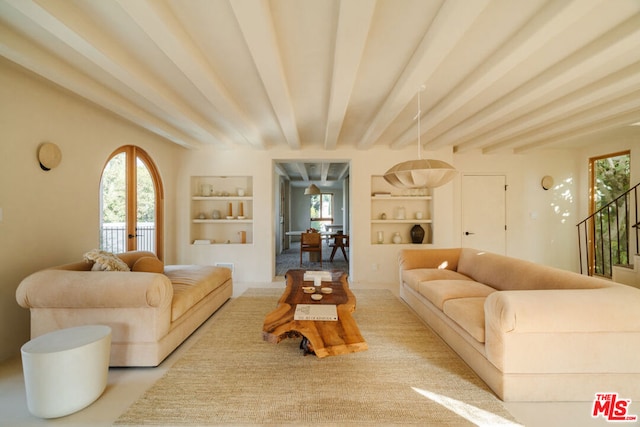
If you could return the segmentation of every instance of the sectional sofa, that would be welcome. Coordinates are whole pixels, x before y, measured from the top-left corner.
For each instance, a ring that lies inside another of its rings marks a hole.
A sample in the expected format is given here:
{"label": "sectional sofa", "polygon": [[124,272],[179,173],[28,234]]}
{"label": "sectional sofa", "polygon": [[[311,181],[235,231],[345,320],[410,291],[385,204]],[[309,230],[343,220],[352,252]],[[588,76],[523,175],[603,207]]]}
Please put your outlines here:
{"label": "sectional sofa", "polygon": [[596,393],[617,392],[621,398],[640,400],[640,290],[613,282],[536,264],[522,260],[467,248],[403,250],[399,254],[400,295],[419,315],[488,385],[503,401],[593,401]]}
{"label": "sectional sofa", "polygon": [[36,272],[23,280],[16,291],[16,298],[19,305],[31,311],[31,338],[59,329],[90,324],[100,324],[110,326],[112,331],[110,366],[157,366],[195,330],[232,296],[232,275],[230,269],[221,267],[188,265],[164,265],[152,252],[134,251],[116,255],[129,271],[96,271],[96,262],[81,261]]}

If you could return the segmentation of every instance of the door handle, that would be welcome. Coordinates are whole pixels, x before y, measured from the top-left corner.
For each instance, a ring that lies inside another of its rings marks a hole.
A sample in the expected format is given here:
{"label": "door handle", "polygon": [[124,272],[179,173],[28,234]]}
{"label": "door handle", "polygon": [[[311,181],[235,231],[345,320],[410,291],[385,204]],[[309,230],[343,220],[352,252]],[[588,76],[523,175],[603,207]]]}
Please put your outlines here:
{"label": "door handle", "polygon": [[128,238],[131,239],[135,237],[137,237],[141,235],[135,234],[136,235],[132,234],[128,234]]}
{"label": "door handle", "polygon": [[469,231],[465,232],[465,235],[473,235],[476,233],[471,232],[467,232]]}

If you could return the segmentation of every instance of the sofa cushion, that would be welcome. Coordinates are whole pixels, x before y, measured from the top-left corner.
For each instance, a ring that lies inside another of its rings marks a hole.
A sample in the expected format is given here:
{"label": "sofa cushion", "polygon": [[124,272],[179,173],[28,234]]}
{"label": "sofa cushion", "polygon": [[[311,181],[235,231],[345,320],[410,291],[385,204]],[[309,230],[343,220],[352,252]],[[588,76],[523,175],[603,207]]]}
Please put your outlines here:
{"label": "sofa cushion", "polygon": [[531,290],[554,289],[596,289],[615,285],[603,279],[588,276],[523,260],[469,248],[464,248],[461,252],[457,271],[498,290]]}
{"label": "sofa cushion", "polygon": [[187,265],[171,265],[165,267],[165,274],[172,282],[174,294],[172,302],[172,308],[171,321],[174,321],[184,314],[207,295],[219,287],[232,278],[230,269],[222,267]]}
{"label": "sofa cushion", "polygon": [[485,320],[484,303],[487,297],[475,297],[471,298],[463,298],[453,299],[445,301],[443,310],[445,314],[459,325],[463,329],[477,341],[481,343],[485,343]]}
{"label": "sofa cushion", "polygon": [[414,290],[419,291],[419,284],[424,281],[439,280],[467,280],[471,281],[472,279],[460,273],[448,269],[426,268],[416,268],[418,269],[402,270],[401,276],[403,281]]}
{"label": "sofa cushion", "polygon": [[486,297],[496,290],[481,283],[469,280],[431,280],[422,282],[418,286],[417,291],[442,311],[445,302],[451,299],[478,297]]}
{"label": "sofa cushion", "polygon": [[141,272],[164,273],[164,263],[156,257],[144,256],[135,261],[131,269],[132,271],[137,272]]}
{"label": "sofa cushion", "polygon": [[115,254],[97,249],[93,249],[83,255],[84,260],[89,263],[93,262],[92,271],[128,271],[130,270],[129,266],[118,257]]}

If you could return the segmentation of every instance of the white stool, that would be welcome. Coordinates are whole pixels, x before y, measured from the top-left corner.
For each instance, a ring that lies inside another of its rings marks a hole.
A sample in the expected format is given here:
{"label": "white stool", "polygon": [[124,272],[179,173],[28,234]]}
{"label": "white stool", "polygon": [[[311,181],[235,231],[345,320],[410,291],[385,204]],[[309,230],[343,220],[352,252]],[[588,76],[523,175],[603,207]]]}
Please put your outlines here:
{"label": "white stool", "polygon": [[94,402],[106,388],[109,365],[111,340],[111,328],[107,326],[93,325],[69,328],[47,333],[24,344],[21,349],[28,409],[33,415],[43,418],[54,418],[64,416],[80,410]]}

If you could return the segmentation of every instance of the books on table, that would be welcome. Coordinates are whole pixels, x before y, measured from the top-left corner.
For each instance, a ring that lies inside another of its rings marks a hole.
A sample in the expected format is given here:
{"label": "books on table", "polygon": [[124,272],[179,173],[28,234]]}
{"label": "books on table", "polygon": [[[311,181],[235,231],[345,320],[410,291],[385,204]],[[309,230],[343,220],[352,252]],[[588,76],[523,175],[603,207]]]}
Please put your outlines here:
{"label": "books on table", "polygon": [[328,321],[337,321],[338,319],[336,304],[297,304],[294,316],[294,320]]}
{"label": "books on table", "polygon": [[332,277],[331,272],[327,271],[316,271],[312,270],[310,271],[306,271],[304,274],[303,280],[306,281],[314,281],[315,278],[320,278],[321,281],[331,281]]}

